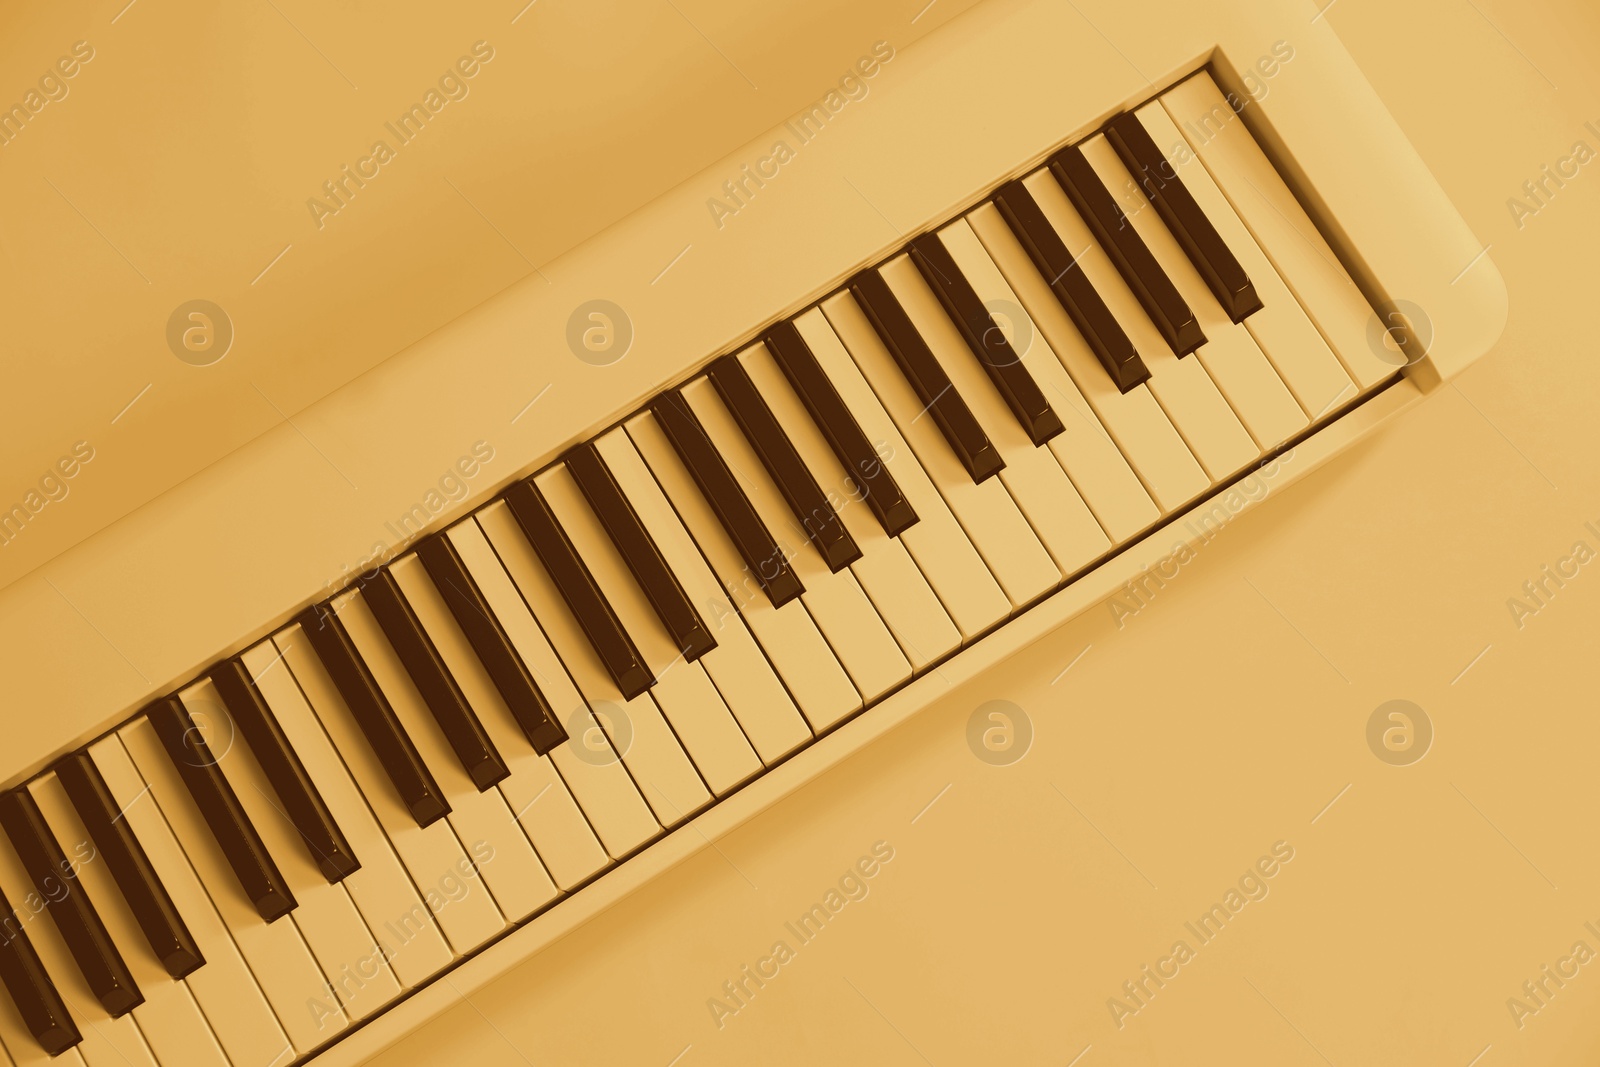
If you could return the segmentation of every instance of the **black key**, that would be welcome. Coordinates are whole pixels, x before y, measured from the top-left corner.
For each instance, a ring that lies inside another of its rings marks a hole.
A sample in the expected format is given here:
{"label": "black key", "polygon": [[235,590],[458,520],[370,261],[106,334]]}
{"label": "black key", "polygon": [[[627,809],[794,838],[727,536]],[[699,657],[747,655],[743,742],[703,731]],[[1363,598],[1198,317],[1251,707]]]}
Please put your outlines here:
{"label": "black key", "polygon": [[1021,181],[1013,179],[994,194],[995,205],[1074,324],[1121,392],[1125,393],[1147,380],[1150,374],[1134,346]]}
{"label": "black key", "polygon": [[688,662],[693,662],[715,648],[716,644],[693,605],[593,444],[584,443],[565,455],[566,466],[632,573],[661,621]]}
{"label": "black key", "polygon": [[631,699],[647,691],[656,681],[588,569],[531,479],[526,479],[511,486],[501,495],[567,604],[614,683],[625,698]]}
{"label": "black key", "polygon": [[361,586],[361,595],[388,639],[461,764],[481,793],[509,776],[509,770],[388,568],[383,568]]}
{"label": "black key", "polygon": [[851,279],[848,287],[870,323],[961,462],[976,484],[1002,471],[1005,463],[915,328],[896,297],[876,270],[866,269]]}
{"label": "black key", "polygon": [[176,697],[168,697],[146,708],[146,715],[244,891],[265,922],[273,922],[296,907],[296,901],[225,776],[203,734],[183,704]]}
{"label": "black key", "polygon": [[42,1048],[51,1056],[59,1055],[80,1042],[81,1036],[31,944],[21,922],[4,895],[0,893],[0,924],[5,928],[0,935],[0,983],[4,984],[26,1027]]}
{"label": "black key", "polygon": [[424,828],[450,812],[451,808],[394,711],[361,658],[338,617],[329,604],[313,604],[296,619],[350,711],[353,718],[412,817]]}
{"label": "black key", "polygon": [[0,795],[0,822],[38,894],[44,899],[64,943],[96,999],[112,1017],[120,1017],[144,1002],[144,998],[77,876],[77,864],[65,855],[38,806],[24,787]]}
{"label": "black key", "polygon": [[674,389],[658,395],[650,409],[740,554],[748,571],[762,584],[773,607],[780,607],[804,593],[803,583],[790,566],[784,551],[774,540],[682,396]]}
{"label": "black key", "polygon": [[860,550],[833,509],[827,497],[782,430],[737,356],[729,355],[714,361],[707,374],[809,539],[813,541],[832,572],[838,572],[862,556]]}
{"label": "black key", "polygon": [[449,609],[535,751],[542,756],[567,740],[566,731],[533,681],[532,676],[494,616],[447,535],[438,534],[420,543],[415,551]]}
{"label": "black key", "polygon": [[56,774],[117,885],[153,952],[171,977],[179,980],[204,964],[204,958],[100,773],[87,753],[80,752],[63,760],[55,767]]}
{"label": "black key", "polygon": [[1200,324],[1137,233],[1110,191],[1107,190],[1078,146],[1068,146],[1051,157],[1049,168],[1125,281],[1173,351],[1180,357],[1192,352],[1206,342]]}
{"label": "black key", "polygon": [[1040,446],[1063,431],[1064,427],[1029,372],[957,265],[937,234],[923,234],[912,242],[911,258],[999,392],[1035,446]]}
{"label": "black key", "polygon": [[359,862],[242,662],[235,658],[216,667],[209,675],[225,706],[244,737],[277,797],[284,813],[300,835],[319,870],[333,884],[360,869]]}
{"label": "black key", "polygon": [[896,537],[916,522],[918,517],[909,501],[903,496],[888,469],[840,397],[801,335],[790,321],[772,326],[763,339],[768,351],[785,375],[829,443],[838,459],[863,493],[867,504],[888,536]]}
{"label": "black key", "polygon": [[1153,204],[1230,319],[1236,324],[1263,307],[1250,279],[1180,179],[1175,167],[1167,160],[1145,127],[1134,114],[1125,112],[1114,117],[1106,127],[1106,137]]}

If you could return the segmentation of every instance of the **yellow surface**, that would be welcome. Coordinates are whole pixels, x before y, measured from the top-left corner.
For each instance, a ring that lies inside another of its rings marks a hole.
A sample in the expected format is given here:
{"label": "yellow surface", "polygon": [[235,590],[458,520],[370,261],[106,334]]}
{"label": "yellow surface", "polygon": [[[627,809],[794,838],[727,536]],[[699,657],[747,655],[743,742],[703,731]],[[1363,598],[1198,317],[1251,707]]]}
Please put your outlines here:
{"label": "yellow surface", "polygon": [[[1581,942],[1600,952],[1600,866],[1593,851],[1594,635],[1600,631],[1600,587],[1584,568],[1519,627],[1506,603],[1583,541],[1600,549],[1600,476],[1593,461],[1593,403],[1600,385],[1590,333],[1600,180],[1583,172],[1518,230],[1505,201],[1580,139],[1598,145],[1582,123],[1600,118],[1600,18],[1582,5],[1340,0],[1330,19],[1508,280],[1513,318],[1497,350],[1406,417],[1224,531],[1119,629],[1106,608],[1088,612],[1006,666],[963,688],[431,1024],[374,1063],[769,1064],[1470,1064],[1589,1064],[1600,1054],[1600,981],[1586,964],[1518,1028],[1506,1003]],[[1389,699],[1415,701],[1436,730],[1430,752],[1413,766],[1386,766],[1367,748],[1367,719]],[[1024,708],[1036,732],[1028,755],[1010,767],[981,763],[966,745],[968,717],[997,698]],[[894,856],[809,944],[786,929],[881,840]],[[1295,852],[1208,945],[1185,931],[1281,840]],[[1106,1004],[1181,938],[1195,955],[1119,1030]],[[719,1028],[706,1004],[781,939],[794,956]]]}

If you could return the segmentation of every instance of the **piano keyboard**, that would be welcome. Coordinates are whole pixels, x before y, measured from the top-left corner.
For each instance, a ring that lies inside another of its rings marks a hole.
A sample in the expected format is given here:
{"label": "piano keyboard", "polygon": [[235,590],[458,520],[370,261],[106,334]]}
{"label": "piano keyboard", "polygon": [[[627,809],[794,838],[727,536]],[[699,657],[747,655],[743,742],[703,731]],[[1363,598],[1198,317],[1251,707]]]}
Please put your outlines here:
{"label": "piano keyboard", "polygon": [[13,915],[0,951],[0,1041],[10,1062],[267,1066],[307,1058],[892,693],[1392,381],[1403,363],[1370,345],[1371,309],[1263,151],[1203,70],[933,229],[589,441],[181,689],[0,799],[0,908]]}

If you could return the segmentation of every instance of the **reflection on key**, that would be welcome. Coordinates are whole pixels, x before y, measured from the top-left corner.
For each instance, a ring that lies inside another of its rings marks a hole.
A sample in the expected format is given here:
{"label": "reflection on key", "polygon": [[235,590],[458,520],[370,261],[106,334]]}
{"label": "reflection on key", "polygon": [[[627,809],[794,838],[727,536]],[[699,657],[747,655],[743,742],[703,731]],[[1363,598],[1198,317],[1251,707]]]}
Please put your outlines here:
{"label": "reflection on key", "polygon": [[82,1038],[53,984],[46,974],[26,929],[28,912],[17,912],[0,890],[0,916],[6,928],[0,940],[0,981],[6,988],[9,1000],[0,1010],[0,1032],[19,1063],[44,1061],[44,1057],[30,1055],[34,1050],[41,1049],[49,1056],[58,1056],[81,1042]]}
{"label": "reflection on key", "polygon": [[[114,943],[121,948],[130,973],[146,999],[133,1009],[133,1016],[161,1067],[226,1067],[228,1060],[186,983],[174,980],[148,952],[137,921],[118,890],[111,864],[114,854],[101,848],[77,868],[77,877],[98,905],[99,912]],[[29,782],[29,790],[62,848],[77,856],[96,846],[56,774],[48,774]],[[86,753],[80,752],[70,760],[75,766],[94,767]],[[125,819],[118,818],[114,825],[125,830],[124,839],[136,843]],[[94,780],[105,787],[96,770]]]}
{"label": "reflection on key", "polygon": [[177,842],[151,789],[136,769],[123,742],[116,735],[89,746],[89,755],[118,805],[121,823],[129,824],[207,962],[184,979],[234,1067],[262,1067],[292,1057],[292,1046],[199,879],[193,866]]}
{"label": "reflection on key", "polygon": [[143,996],[76,873],[79,867],[94,857],[93,845],[83,841],[70,860],[62,849],[28,790],[20,789],[0,795],[0,821],[34,889],[46,903],[76,966],[97,1000],[113,1018],[124,1015],[144,1000]]}

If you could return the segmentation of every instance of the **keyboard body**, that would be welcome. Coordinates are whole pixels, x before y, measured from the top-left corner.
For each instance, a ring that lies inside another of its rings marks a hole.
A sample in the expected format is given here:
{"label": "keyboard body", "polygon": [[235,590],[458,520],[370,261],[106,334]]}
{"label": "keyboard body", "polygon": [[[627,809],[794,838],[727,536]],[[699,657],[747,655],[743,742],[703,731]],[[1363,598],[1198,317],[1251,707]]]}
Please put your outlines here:
{"label": "keyboard body", "polygon": [[[1246,92],[1240,71],[1267,88],[1246,110],[1249,126],[1375,307],[1401,309],[1427,352],[1352,411],[1275,451],[1273,490],[1293,483],[1458,372],[1488,348],[1504,323],[1505,296],[1497,274],[1325,24],[1290,4],[1226,11],[1177,10],[1159,22],[1110,4],[1069,8],[989,0],[887,62],[865,102],[839,116],[739,212],[716,220],[706,200],[770,147],[764,135],[532,276],[1,593],[0,638],[7,651],[1,682],[21,705],[49,705],[55,714],[17,724],[5,770],[12,785],[112,727],[221,657],[252,646],[403,543],[396,526],[466,454],[487,455],[461,498],[430,511],[429,533],[445,528],[518,478],[633,413],[643,400],[701,370],[710,356],[742,350],[770,322],[800,312],[916,233],[945,222],[1121,110],[1145,103],[1206,65],[1224,90]],[[1170,558],[1201,509],[1177,513],[1076,580],[908,684],[532,920],[322,1052],[317,1062],[357,1062],[692,854],[969,678],[976,677]],[[601,366],[570,357],[567,339],[572,309],[597,296],[626,309],[635,337],[625,357]]]}

